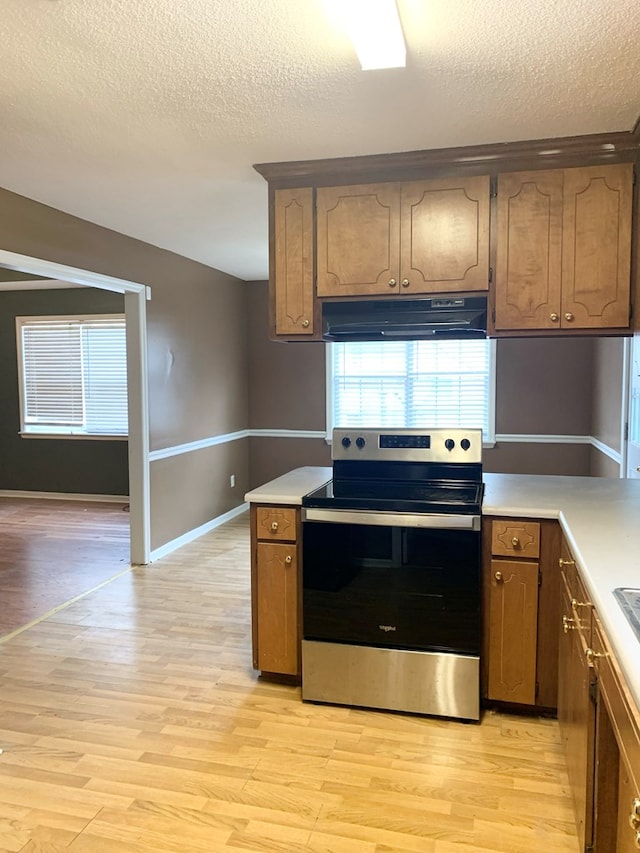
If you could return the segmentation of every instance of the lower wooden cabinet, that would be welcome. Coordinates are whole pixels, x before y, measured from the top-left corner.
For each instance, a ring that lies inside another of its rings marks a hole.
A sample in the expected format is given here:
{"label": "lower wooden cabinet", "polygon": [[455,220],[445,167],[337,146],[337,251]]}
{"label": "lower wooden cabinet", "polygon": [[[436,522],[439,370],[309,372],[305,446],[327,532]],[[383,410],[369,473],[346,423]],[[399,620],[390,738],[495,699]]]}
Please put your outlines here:
{"label": "lower wooden cabinet", "polygon": [[557,701],[557,669],[558,641],[557,632],[559,576],[558,567],[560,532],[557,522],[549,520],[485,519],[483,530],[483,592],[484,598],[483,697],[490,701],[554,709]]}
{"label": "lower wooden cabinet", "polygon": [[567,546],[563,543],[560,564],[562,583],[562,613],[558,625],[560,639],[559,654],[558,719],[565,752],[569,781],[573,795],[577,829],[581,850],[591,849],[593,842],[593,799],[595,768],[596,687],[594,669],[587,653],[591,642],[591,606],[577,572],[576,564]]}
{"label": "lower wooden cabinet", "polygon": [[251,505],[251,546],[253,666],[265,674],[300,678],[300,591],[299,570],[300,516],[297,507]]}

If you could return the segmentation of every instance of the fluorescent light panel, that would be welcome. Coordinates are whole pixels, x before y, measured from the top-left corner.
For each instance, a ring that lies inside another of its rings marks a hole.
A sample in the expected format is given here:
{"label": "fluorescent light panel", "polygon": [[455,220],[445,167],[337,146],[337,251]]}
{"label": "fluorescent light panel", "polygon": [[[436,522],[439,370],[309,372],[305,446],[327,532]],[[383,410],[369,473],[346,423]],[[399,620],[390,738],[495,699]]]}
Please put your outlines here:
{"label": "fluorescent light panel", "polygon": [[352,41],[363,70],[402,67],[406,66],[406,47],[395,0],[340,0],[340,11],[349,36]]}

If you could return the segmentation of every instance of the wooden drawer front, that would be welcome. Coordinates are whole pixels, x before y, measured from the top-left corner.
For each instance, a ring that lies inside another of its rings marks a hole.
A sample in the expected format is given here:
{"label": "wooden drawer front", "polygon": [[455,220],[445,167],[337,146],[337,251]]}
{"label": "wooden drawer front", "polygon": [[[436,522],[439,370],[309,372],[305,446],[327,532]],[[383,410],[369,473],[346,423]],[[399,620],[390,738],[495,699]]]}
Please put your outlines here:
{"label": "wooden drawer front", "polygon": [[572,629],[578,630],[585,648],[591,646],[592,634],[592,620],[593,606],[588,597],[586,589],[581,579],[575,561],[565,545],[562,550],[561,563],[561,573],[563,584],[570,606],[566,615]]}
{"label": "wooden drawer front", "polygon": [[532,558],[538,558],[540,553],[540,524],[536,522],[516,522],[511,521],[492,521],[492,556],[502,556]]}
{"label": "wooden drawer front", "polygon": [[621,754],[630,772],[630,783],[636,791],[640,791],[640,714],[636,708],[633,698],[629,693],[622,674],[603,635],[599,629],[599,623],[596,616],[596,627],[593,633],[593,649],[596,654],[594,661],[599,681],[599,690],[605,701]]}
{"label": "wooden drawer front", "polygon": [[268,540],[296,542],[296,531],[297,511],[294,507],[257,507],[257,537],[261,540]]}

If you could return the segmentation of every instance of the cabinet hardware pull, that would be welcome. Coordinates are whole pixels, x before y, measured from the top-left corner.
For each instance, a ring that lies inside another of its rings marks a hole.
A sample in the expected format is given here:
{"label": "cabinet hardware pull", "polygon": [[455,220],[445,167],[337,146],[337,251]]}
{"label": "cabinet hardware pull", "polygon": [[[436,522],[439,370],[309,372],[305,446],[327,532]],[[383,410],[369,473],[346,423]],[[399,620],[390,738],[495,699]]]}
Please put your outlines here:
{"label": "cabinet hardware pull", "polygon": [[571,602],[572,608],[584,607],[588,607],[591,606],[589,602],[582,602],[572,597]]}
{"label": "cabinet hardware pull", "polygon": [[520,541],[518,537],[514,536],[511,541],[511,543],[514,548],[518,548],[520,545]]}
{"label": "cabinet hardware pull", "polygon": [[302,322],[302,326],[305,328],[308,328],[310,323],[308,319],[304,319]]}
{"label": "cabinet hardware pull", "polygon": [[564,318],[565,320],[570,322],[574,320],[574,316],[573,313],[567,312],[566,314],[565,312]]}
{"label": "cabinet hardware pull", "polygon": [[[589,664],[593,664],[594,660],[598,658],[606,656],[602,653],[597,652],[591,648],[587,648],[585,651],[585,655],[587,660]],[[640,818],[638,818],[638,828],[640,828]]]}
{"label": "cabinet hardware pull", "polygon": [[562,621],[563,631],[566,635],[569,630],[573,630],[576,628],[575,624],[575,620],[570,618],[563,614]]}
{"label": "cabinet hardware pull", "polygon": [[389,287],[395,287],[397,283],[395,278],[391,278],[388,283]]}
{"label": "cabinet hardware pull", "polygon": [[407,280],[406,278],[402,280],[401,285],[406,288],[409,287],[410,283],[408,279]]}
{"label": "cabinet hardware pull", "polygon": [[279,526],[277,521],[273,521],[271,524],[271,531],[274,532],[274,533],[278,531],[278,528]]}
{"label": "cabinet hardware pull", "polygon": [[640,849],[640,831],[638,831],[637,833],[636,831],[634,842],[637,849]]}
{"label": "cabinet hardware pull", "polygon": [[292,561],[292,559],[291,555],[287,555],[284,561],[286,565],[291,565]]}
{"label": "cabinet hardware pull", "polygon": [[561,569],[565,567],[575,566],[575,561],[573,560],[566,560],[561,557],[560,557],[558,562],[560,570]]}
{"label": "cabinet hardware pull", "polygon": [[636,797],[632,800],[631,813],[632,815],[640,819],[640,798]]}
{"label": "cabinet hardware pull", "polygon": [[497,582],[501,582],[503,580],[503,576],[501,572],[500,571],[496,571],[495,574],[495,579]]}
{"label": "cabinet hardware pull", "polygon": [[550,314],[550,320],[553,322],[558,322],[559,319],[559,315],[555,312]]}

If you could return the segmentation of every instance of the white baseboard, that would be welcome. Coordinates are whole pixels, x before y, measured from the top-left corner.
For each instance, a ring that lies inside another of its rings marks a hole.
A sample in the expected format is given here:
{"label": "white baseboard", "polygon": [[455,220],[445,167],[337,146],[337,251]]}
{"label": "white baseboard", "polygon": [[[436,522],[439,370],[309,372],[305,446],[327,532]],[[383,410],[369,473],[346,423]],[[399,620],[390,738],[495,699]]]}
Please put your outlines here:
{"label": "white baseboard", "polygon": [[35,499],[43,499],[94,502],[115,503],[129,503],[129,496],[108,495],[46,492],[15,490],[0,490],[0,497]]}
{"label": "white baseboard", "polygon": [[243,503],[237,507],[188,532],[165,544],[151,551],[150,558],[151,562],[163,557],[185,545],[247,511],[249,508],[249,503]]}

